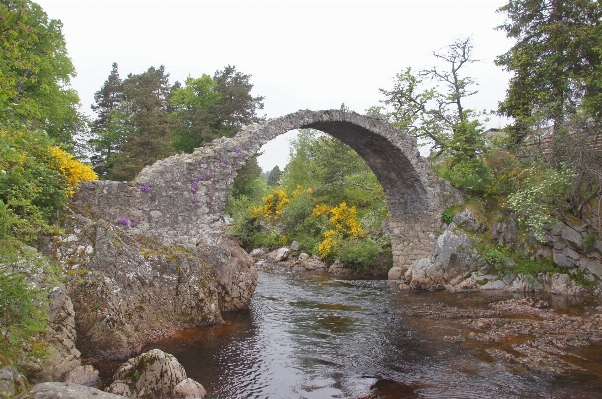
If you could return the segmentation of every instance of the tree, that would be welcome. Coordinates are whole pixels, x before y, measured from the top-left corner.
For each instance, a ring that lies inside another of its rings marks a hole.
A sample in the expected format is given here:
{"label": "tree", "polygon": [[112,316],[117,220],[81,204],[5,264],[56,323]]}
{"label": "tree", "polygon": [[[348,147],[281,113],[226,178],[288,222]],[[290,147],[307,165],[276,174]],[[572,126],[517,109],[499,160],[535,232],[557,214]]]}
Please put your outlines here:
{"label": "tree", "polygon": [[62,25],[59,20],[49,19],[40,6],[28,0],[8,0],[0,3],[0,120],[3,124],[26,123],[33,128],[43,128],[53,138],[70,146],[73,142],[73,137],[82,126],[82,115],[79,111],[79,99],[77,93],[69,87],[70,79],[75,76],[75,70],[67,54],[64,38],[61,31]]}
{"label": "tree", "polygon": [[[470,87],[476,84],[472,78],[462,76],[462,68],[477,61],[472,56],[473,47],[471,37],[454,41],[444,52],[433,52],[434,57],[445,61],[447,67],[446,71],[435,67],[420,71],[417,75],[409,68],[396,76],[394,86],[392,90],[379,89],[386,98],[380,102],[385,105],[370,108],[369,112],[380,114],[401,130],[406,131],[431,146],[431,152],[438,156],[446,152],[454,152],[453,146],[461,140],[457,136],[460,125],[471,120],[477,120],[477,115],[473,110],[465,109],[463,102],[465,98],[478,93]],[[424,79],[434,82],[435,87],[424,87]],[[465,136],[466,130],[462,129],[461,135]],[[444,91],[439,91],[441,84]]]}
{"label": "tree", "polygon": [[115,126],[109,130],[114,129],[116,135],[123,134],[125,138],[120,150],[115,156],[109,172],[109,178],[116,180],[131,180],[146,166],[158,160],[173,154],[171,144],[174,130],[174,123],[169,119],[171,90],[169,83],[169,76],[163,65],[158,68],[150,67],[146,72],[137,75],[129,74],[122,84],[123,90],[123,100],[117,112],[113,112]]}
{"label": "tree", "polygon": [[99,91],[96,92],[94,96],[95,104],[90,107],[99,115],[91,124],[91,131],[94,137],[90,142],[96,154],[92,157],[97,166],[97,173],[102,176],[106,175],[107,171],[112,167],[112,159],[114,155],[119,152],[127,136],[132,135],[133,131],[128,121],[127,105],[123,106],[124,93],[123,92],[122,81],[119,75],[117,63],[113,63],[111,73]]}
{"label": "tree", "polygon": [[250,82],[251,75],[245,75],[237,71],[234,66],[227,65],[223,71],[216,71],[213,78],[205,75],[198,79],[188,78],[184,87],[174,91],[174,96],[172,101],[175,111],[172,117],[178,121],[179,127],[174,139],[173,145],[176,150],[190,153],[195,149],[216,138],[223,137],[230,137],[237,133],[242,126],[258,122],[257,110],[263,109],[263,97],[252,97],[251,92],[253,86]]}
{"label": "tree", "polygon": [[195,79],[189,76],[185,82],[185,86],[174,90],[171,101],[174,111],[169,117],[177,120],[178,127],[173,140],[173,146],[176,151],[182,151],[190,153],[195,149],[214,138],[215,136],[212,126],[214,116],[208,107],[218,101],[221,96],[216,87],[216,83],[209,75],[203,74],[201,78]]}
{"label": "tree", "polygon": [[255,186],[251,183],[255,180],[260,178],[262,170],[258,164],[257,159],[260,154],[256,154],[239,170],[233,184],[230,195],[237,197],[246,196],[250,198],[252,197],[255,191]]}
{"label": "tree", "polygon": [[216,90],[220,94],[220,98],[216,103],[211,106],[215,118],[212,126],[215,132],[220,134],[218,137],[222,136],[231,137],[239,131],[242,126],[258,122],[260,119],[257,115],[257,111],[263,109],[264,96],[252,97],[251,92],[253,86],[250,82],[251,75],[246,75],[236,71],[235,66],[228,65],[221,71],[216,71],[213,78],[216,83]]}
{"label": "tree", "polygon": [[267,179],[267,184],[270,186],[274,186],[278,184],[280,177],[282,173],[278,165],[275,165],[273,169],[269,172]]}
{"label": "tree", "polygon": [[602,30],[600,22],[602,17],[602,7],[598,1],[584,0],[511,0],[497,11],[507,13],[508,20],[498,28],[506,32],[508,37],[516,39],[516,44],[507,52],[496,59],[496,63],[514,74],[510,81],[506,99],[500,103],[499,112],[515,120],[509,129],[515,141],[520,142],[533,128],[550,125],[554,136],[558,133],[569,114],[575,114],[580,107],[585,106],[589,113],[599,119],[602,114],[600,98],[602,87],[600,83],[602,56]]}

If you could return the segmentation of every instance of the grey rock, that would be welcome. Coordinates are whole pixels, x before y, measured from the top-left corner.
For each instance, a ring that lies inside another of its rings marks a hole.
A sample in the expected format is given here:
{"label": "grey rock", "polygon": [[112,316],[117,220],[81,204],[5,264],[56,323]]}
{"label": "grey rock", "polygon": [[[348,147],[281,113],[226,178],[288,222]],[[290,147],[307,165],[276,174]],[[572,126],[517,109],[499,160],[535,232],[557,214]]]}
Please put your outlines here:
{"label": "grey rock", "polygon": [[553,253],[553,259],[556,264],[560,266],[568,268],[572,268],[576,266],[576,261],[573,257],[568,255],[568,248],[565,248],[561,250],[554,248]]}
{"label": "grey rock", "polygon": [[75,368],[68,373],[63,382],[67,383],[71,383],[89,386],[94,386],[99,380],[99,374],[98,370],[95,370],[93,366],[89,365],[83,365]]}
{"label": "grey rock", "polygon": [[495,280],[493,281],[489,281],[485,284],[480,287],[481,290],[501,290],[507,288],[506,284],[503,281],[499,280]]}
{"label": "grey rock", "polygon": [[300,243],[296,242],[298,241],[293,241],[290,245],[290,249],[294,251],[298,251],[300,248]]}
{"label": "grey rock", "polygon": [[278,262],[285,261],[292,252],[290,248],[286,247],[283,247],[268,253],[266,257],[271,261],[278,263]]}
{"label": "grey rock", "polygon": [[305,260],[300,262],[300,263],[306,270],[310,270],[327,269],[328,267],[321,259],[315,256],[313,256],[310,258]]}
{"label": "grey rock", "polygon": [[[238,246],[225,239],[219,249],[206,244],[192,251],[161,246],[149,239],[131,237],[118,227],[104,220],[95,221],[76,213],[68,213],[63,222],[63,228],[72,231],[77,240],[54,239],[44,247],[45,252],[59,261],[67,273],[66,288],[73,305],[70,317],[74,317],[78,333],[78,348],[85,356],[103,359],[123,359],[138,353],[143,345],[173,333],[175,329],[204,324],[218,323],[222,321],[220,309],[230,309],[248,303],[256,284],[256,268],[251,257]],[[91,251],[77,251],[78,247],[89,247]],[[73,263],[81,265],[74,270]]]}
{"label": "grey rock", "polygon": [[510,285],[509,289],[513,291],[522,292],[534,292],[543,288],[543,286],[532,277],[528,275],[518,274],[515,278]]}
{"label": "grey rock", "polygon": [[310,258],[309,254],[305,253],[301,253],[298,258],[298,261],[302,262],[303,261],[304,261]]}
{"label": "grey rock", "polygon": [[173,398],[191,399],[198,398],[204,398],[206,395],[206,391],[202,385],[190,378],[186,378],[175,386],[173,390]]}
{"label": "grey rock", "polygon": [[46,382],[35,385],[29,392],[17,396],[13,399],[92,399],[116,399],[120,398],[125,399],[127,397],[106,392],[101,391],[95,388],[89,387],[83,385],[58,382]]}
{"label": "grey rock", "polygon": [[256,248],[251,251],[250,256],[256,259],[260,258],[266,255],[267,253],[266,249],[264,248]]}
{"label": "grey rock", "polygon": [[405,273],[404,277],[412,288],[432,290],[443,289],[450,284],[452,280],[469,272],[476,270],[478,262],[479,256],[475,249],[473,248],[469,238],[463,231],[456,228],[455,223],[451,223],[448,227],[437,239],[432,255],[427,258],[423,258],[419,259],[411,265]]}
{"label": "grey rock", "polygon": [[168,354],[158,349],[154,349],[135,358],[130,359],[119,367],[113,378],[113,382],[106,390],[113,393],[136,399],[141,398],[164,399],[177,398],[192,399],[196,397],[202,397],[206,395],[204,388],[196,382],[187,378],[184,368],[173,355]]}
{"label": "grey rock", "polygon": [[388,273],[388,279],[391,280],[399,280],[401,279],[403,275],[403,271],[402,267],[398,266],[395,266],[391,268]]}
{"label": "grey rock", "polygon": [[469,209],[464,209],[464,211],[458,213],[454,216],[453,221],[457,226],[462,227],[475,232],[482,231],[483,227],[473,213]]}
{"label": "grey rock", "polygon": [[602,279],[602,263],[598,260],[590,260],[585,267],[588,271],[594,275],[595,275]]}
{"label": "grey rock", "polygon": [[565,224],[560,231],[560,237],[570,243],[578,249],[583,249],[583,239],[580,233]]}
{"label": "grey rock", "polygon": [[24,376],[21,375],[14,367],[10,366],[4,366],[0,371],[0,397],[5,398],[12,397],[26,390],[27,382]]}

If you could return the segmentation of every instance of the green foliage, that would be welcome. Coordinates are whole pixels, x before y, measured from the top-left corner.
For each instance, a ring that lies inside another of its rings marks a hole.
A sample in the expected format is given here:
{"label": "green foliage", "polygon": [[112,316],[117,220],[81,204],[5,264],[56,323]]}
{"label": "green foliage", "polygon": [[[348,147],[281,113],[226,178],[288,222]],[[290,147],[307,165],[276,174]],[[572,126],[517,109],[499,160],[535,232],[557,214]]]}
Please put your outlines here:
{"label": "green foliage", "polygon": [[512,269],[512,273],[516,274],[516,275],[520,274],[527,275],[536,276],[540,273],[555,273],[564,272],[561,268],[555,265],[551,259],[547,259],[536,261],[527,258],[521,257],[516,261],[515,265]]}
{"label": "green foliage", "polygon": [[586,252],[586,253],[590,251],[597,240],[597,235],[594,233],[590,232],[584,237],[583,242],[583,251]]}
{"label": "green foliage", "polygon": [[357,239],[353,240],[345,240],[341,242],[337,249],[336,256],[342,263],[358,270],[367,270],[375,265],[382,252],[381,247],[374,241],[370,239]]}
{"label": "green foliage", "polygon": [[[437,156],[445,152],[449,154],[464,153],[471,157],[475,156],[475,149],[483,149],[478,144],[479,131],[474,129],[479,123],[474,119],[477,115],[472,111],[464,108],[462,102],[468,97],[477,93],[470,88],[476,83],[469,77],[462,77],[462,66],[476,62],[472,57],[473,44],[470,38],[456,40],[447,47],[446,51],[432,54],[437,58],[444,61],[448,70],[433,68],[420,71],[416,76],[410,68],[396,75],[393,90],[379,89],[386,99],[381,101],[383,105],[370,108],[369,112],[379,114],[389,120],[394,126],[417,137],[421,143],[431,146],[431,152]],[[472,127],[471,135],[466,135],[468,127]],[[427,80],[432,83],[427,86],[423,82]]]}
{"label": "green foliage", "polygon": [[79,111],[79,99],[77,93],[68,87],[70,80],[75,74],[74,68],[67,54],[64,38],[61,31],[62,25],[59,20],[50,19],[39,5],[28,0],[11,0],[0,3],[0,123],[10,125],[27,124],[31,129],[45,129],[49,136],[61,143],[73,145],[73,136],[85,127],[85,119]]}
{"label": "green foliage", "polygon": [[14,237],[25,242],[34,243],[39,233],[54,231],[49,222],[53,214],[67,199],[67,182],[65,176],[57,169],[55,160],[50,151],[50,146],[52,142],[44,132],[24,130],[10,129],[0,129],[1,142],[0,147],[0,213],[1,223],[0,236],[5,237]]}
{"label": "green foliage", "polygon": [[513,73],[506,98],[500,105],[500,113],[515,119],[509,130],[517,143],[529,133],[530,128],[551,125],[554,135],[566,119],[568,114],[573,114],[581,103],[590,115],[600,116],[600,94],[602,90],[599,84],[600,75],[602,32],[599,28],[602,9],[599,1],[579,0],[567,1],[545,0],[512,0],[499,10],[507,15],[507,21],[498,28],[507,33],[508,37],[516,39],[514,46],[506,53],[497,58],[496,63]]}
{"label": "green foliage", "polygon": [[196,78],[188,77],[185,82],[185,86],[174,90],[171,102],[175,109],[170,117],[177,120],[178,126],[173,139],[173,146],[176,151],[182,151],[190,153],[196,148],[200,147],[206,142],[216,137],[208,123],[211,111],[208,107],[215,103],[221,98],[221,94],[217,90],[216,83],[209,75],[203,74],[201,78]]}
{"label": "green foliage", "polygon": [[273,186],[277,185],[279,181],[282,174],[282,173],[278,165],[275,165],[273,169],[271,170],[267,176],[267,184],[271,186]]}
{"label": "green foliage", "polygon": [[[387,214],[383,191],[375,176],[360,157],[352,149],[335,139],[315,130],[302,130],[296,140],[291,141],[291,160],[280,180],[282,186],[275,186],[263,198],[235,197],[235,190],[231,191],[227,208],[234,221],[229,230],[248,251],[258,247],[275,248],[287,242],[298,241],[301,251],[334,259],[339,258],[352,267],[364,270],[387,261],[389,242],[380,242],[381,236],[367,235],[362,229],[362,223],[366,228],[378,231]],[[309,184],[311,188],[307,188],[303,183]]]}
{"label": "green foliage", "polygon": [[441,218],[442,222],[446,223],[447,224],[451,224],[455,215],[449,209],[447,210],[446,210],[442,213]]}
{"label": "green foliage", "polygon": [[509,257],[496,248],[490,246],[486,246],[482,251],[482,260],[487,264],[493,266],[497,270],[503,270],[508,263]]}
{"label": "green foliage", "polygon": [[258,198],[264,195],[267,189],[264,179],[260,179],[262,171],[257,162],[257,158],[259,154],[256,154],[239,170],[232,187],[230,195],[237,197],[244,195],[251,198]]}
{"label": "green foliage", "polygon": [[565,201],[566,195],[571,186],[571,181],[573,177],[573,173],[568,170],[562,170],[558,171],[550,168],[531,168],[523,172],[528,176],[523,187],[513,194],[508,197],[508,204],[512,210],[516,213],[519,223],[527,227],[536,239],[542,243],[546,241],[545,234],[545,227],[555,220],[552,214],[560,212],[566,209],[567,205]]}
{"label": "green foliage", "polygon": [[[49,304],[46,290],[37,285],[33,285],[29,276],[38,275],[47,275],[45,285],[52,281],[55,271],[48,269],[46,261],[34,251],[26,249],[18,243],[9,244],[3,239],[0,243],[0,338],[0,352],[13,359],[31,356],[42,356],[46,354],[45,349],[47,345],[43,339],[43,335],[48,329],[48,320],[47,309]],[[32,348],[37,350],[30,352]]]}

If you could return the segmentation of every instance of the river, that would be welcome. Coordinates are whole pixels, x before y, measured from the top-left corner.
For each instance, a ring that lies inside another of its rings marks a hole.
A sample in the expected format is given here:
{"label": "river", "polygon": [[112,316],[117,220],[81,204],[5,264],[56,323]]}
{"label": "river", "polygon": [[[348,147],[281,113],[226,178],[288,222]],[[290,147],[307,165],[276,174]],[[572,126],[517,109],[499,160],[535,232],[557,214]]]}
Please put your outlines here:
{"label": "river", "polygon": [[[225,399],[244,398],[383,398],[602,398],[602,345],[592,345],[578,353],[588,356],[585,371],[557,374],[536,373],[512,369],[487,355],[482,342],[459,345],[444,339],[445,335],[458,334],[458,327],[448,321],[407,315],[403,310],[409,305],[442,303],[462,308],[487,308],[487,303],[519,296],[515,294],[494,293],[450,294],[443,292],[401,292],[396,284],[385,280],[363,279],[351,276],[342,277],[316,272],[296,272],[278,267],[264,266],[259,273],[259,282],[248,312],[225,314],[226,324],[183,330],[172,338],[149,345],[143,351],[159,348],[176,356],[186,369],[188,376],[198,381],[207,389],[208,397]],[[560,301],[554,305],[562,311],[582,312],[584,304],[567,305]],[[106,380],[117,364],[100,364],[101,376]]]}

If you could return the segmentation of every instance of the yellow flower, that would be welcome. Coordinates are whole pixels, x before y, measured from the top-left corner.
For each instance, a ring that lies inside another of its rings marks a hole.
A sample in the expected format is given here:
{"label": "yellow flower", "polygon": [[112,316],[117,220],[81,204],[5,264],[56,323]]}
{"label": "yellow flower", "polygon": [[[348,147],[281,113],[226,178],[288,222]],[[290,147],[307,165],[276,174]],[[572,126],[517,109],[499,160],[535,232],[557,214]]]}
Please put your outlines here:
{"label": "yellow flower", "polygon": [[83,163],[75,159],[73,155],[56,146],[50,146],[49,149],[51,155],[55,158],[56,162],[54,166],[57,169],[65,176],[68,187],[64,190],[70,198],[75,193],[74,189],[78,187],[80,181],[86,181],[99,179],[97,175],[90,166]]}

